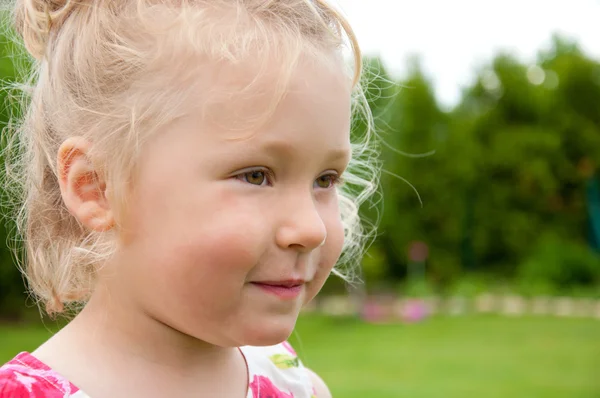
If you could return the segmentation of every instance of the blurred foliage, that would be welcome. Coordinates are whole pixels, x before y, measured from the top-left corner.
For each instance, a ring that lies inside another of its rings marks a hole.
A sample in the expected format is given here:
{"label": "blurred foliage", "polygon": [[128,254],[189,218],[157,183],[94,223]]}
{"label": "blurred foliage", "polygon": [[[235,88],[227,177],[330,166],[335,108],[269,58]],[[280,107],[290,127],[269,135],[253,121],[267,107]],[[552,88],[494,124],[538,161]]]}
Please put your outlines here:
{"label": "blurred foliage", "polygon": [[[586,289],[597,292],[600,281],[599,255],[591,249],[589,201],[600,199],[586,196],[586,187],[598,174],[600,159],[600,64],[583,53],[574,42],[555,36],[550,47],[540,52],[536,65],[526,65],[509,54],[499,54],[478,70],[473,84],[465,88],[460,103],[450,111],[444,111],[437,101],[430,77],[425,75],[417,57],[410,59],[407,78],[395,82],[377,57],[366,59],[367,83],[366,94],[376,120],[378,133],[383,140],[382,159],[384,166],[382,185],[384,194],[378,238],[370,248],[364,261],[364,278],[368,287],[395,286],[414,295],[424,295],[431,291],[444,290],[452,294],[474,295],[495,280],[511,281],[528,292],[557,293],[566,289]],[[0,255],[0,313],[3,317],[17,315],[25,299],[23,283],[8,249],[2,248]],[[429,247],[425,281],[406,281],[408,265],[407,253],[410,242],[424,241]],[[0,40],[0,72],[3,82],[15,80],[14,62],[13,47],[5,38]],[[0,91],[0,122],[6,124],[16,108],[7,101],[7,89]],[[11,225],[0,225],[0,243],[5,244]],[[353,134],[364,132],[364,123],[358,119]],[[365,209],[366,216],[376,217],[376,209]]]}
{"label": "blurred foliage", "polygon": [[[24,283],[14,261],[13,251],[8,248],[14,248],[14,236],[8,232],[14,230],[14,225],[9,217],[4,217],[8,210],[4,205],[9,202],[5,192],[1,192],[2,204],[2,217],[0,217],[0,318],[16,319],[21,316],[26,297]],[[1,143],[5,142],[5,130],[12,115],[16,115],[18,109],[14,100],[11,96],[10,85],[15,82],[17,75],[15,66],[27,61],[20,58],[15,58],[16,46],[5,35],[0,35],[0,78],[2,83],[0,87],[0,127],[3,131]],[[3,181],[4,163],[3,153],[0,153],[0,181]],[[0,15],[0,26],[6,26],[6,15]]]}
{"label": "blurred foliage", "polygon": [[600,283],[600,256],[597,255],[586,246],[565,240],[552,235],[544,234],[538,242],[533,252],[520,268],[518,278],[525,285],[537,286],[541,289],[548,289],[548,293],[555,291],[563,291],[573,286],[593,286]]}
{"label": "blurred foliage", "polygon": [[[431,249],[426,271],[430,282],[443,290],[463,290],[472,273],[487,274],[502,281],[526,276],[530,283],[549,286],[548,290],[598,286],[600,270],[592,265],[599,255],[586,248],[591,240],[588,208],[590,200],[600,200],[586,196],[586,186],[597,174],[600,157],[600,64],[582,53],[576,44],[560,37],[554,37],[550,49],[539,52],[537,65],[525,65],[509,54],[500,54],[479,70],[474,84],[464,90],[460,104],[450,112],[443,112],[436,101],[430,80],[423,73],[417,59],[412,61],[408,78],[394,85],[387,79],[372,79],[372,93],[387,93],[371,106],[378,118],[381,135],[386,142],[383,154],[385,172],[382,179],[384,190],[384,209],[379,238],[371,250],[385,259],[381,264],[388,278],[404,278],[408,267],[407,250],[411,240],[425,241]],[[554,257],[537,255],[543,234],[555,236],[560,244]],[[530,270],[537,261],[540,271],[547,267],[558,267],[563,271],[534,272]],[[578,262],[578,270],[566,271],[573,266],[574,257],[587,259]],[[551,272],[576,276],[557,280]],[[423,203],[409,184],[403,183],[400,177],[414,185]],[[388,76],[379,64],[379,75]],[[392,95],[388,95],[394,86],[398,89]],[[435,154],[421,157],[433,149]],[[370,274],[376,274],[369,263]]]}

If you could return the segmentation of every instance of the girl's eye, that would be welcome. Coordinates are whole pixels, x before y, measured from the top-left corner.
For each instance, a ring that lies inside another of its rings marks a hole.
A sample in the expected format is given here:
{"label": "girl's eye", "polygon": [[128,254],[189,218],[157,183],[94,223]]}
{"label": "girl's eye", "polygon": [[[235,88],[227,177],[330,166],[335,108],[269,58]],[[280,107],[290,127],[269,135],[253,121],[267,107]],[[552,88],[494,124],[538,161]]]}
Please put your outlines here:
{"label": "girl's eye", "polygon": [[[236,175],[235,178],[246,183],[257,186],[268,186],[272,185],[272,176],[269,170],[253,170]],[[341,177],[335,174],[329,174],[327,175],[323,175],[317,178],[314,183],[314,187],[320,189],[328,189],[333,187],[341,182]]]}
{"label": "girl's eye", "polygon": [[336,175],[330,174],[329,175],[325,175],[318,177],[315,181],[315,185],[317,188],[326,189],[331,188],[340,182],[340,177]]}
{"label": "girl's eye", "polygon": [[239,175],[236,177],[240,180],[246,182],[250,184],[259,186],[266,185],[269,183],[268,179],[267,172],[262,170],[253,170]]}

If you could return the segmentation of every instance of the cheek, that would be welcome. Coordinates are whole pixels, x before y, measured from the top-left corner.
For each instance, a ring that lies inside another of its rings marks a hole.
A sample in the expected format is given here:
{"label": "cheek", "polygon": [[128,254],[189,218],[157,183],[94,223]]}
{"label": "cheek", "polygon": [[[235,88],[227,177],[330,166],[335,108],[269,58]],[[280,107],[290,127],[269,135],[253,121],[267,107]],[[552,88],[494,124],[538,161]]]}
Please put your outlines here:
{"label": "cheek", "polygon": [[265,223],[258,222],[251,217],[237,216],[229,212],[223,212],[213,209],[213,215],[206,214],[196,223],[191,223],[188,228],[181,228],[178,233],[173,231],[173,235],[178,237],[166,248],[171,258],[177,259],[184,272],[192,274],[199,273],[207,280],[230,277],[234,280],[239,279],[239,275],[244,275],[256,265],[266,248],[266,238]]}
{"label": "cheek", "polygon": [[344,244],[344,230],[338,203],[337,199],[331,209],[326,213],[326,217],[323,218],[327,228],[327,238],[325,244],[322,248],[322,268],[326,268],[329,272],[338,260]]}
{"label": "cheek", "polygon": [[200,205],[192,205],[195,214],[180,223],[188,226],[183,231],[183,235],[188,234],[189,238],[188,242],[182,250],[197,258],[201,256],[201,263],[211,266],[233,268],[244,268],[253,267],[263,253],[268,242],[269,233],[268,228],[269,224],[261,214],[257,212],[257,204],[249,200],[242,200],[236,195],[221,193],[213,196]]}
{"label": "cheek", "polygon": [[319,255],[319,261],[317,270],[311,287],[307,295],[306,300],[308,303],[317,294],[324,284],[338,260],[342,251],[344,240],[344,231],[342,223],[338,213],[333,213],[329,218],[325,220],[327,227],[327,239],[324,245],[320,248]]}
{"label": "cheek", "polygon": [[186,244],[178,245],[174,247],[173,255],[181,258],[183,264],[188,264],[196,268],[205,268],[209,273],[213,270],[219,272],[224,271],[235,272],[235,270],[246,271],[255,266],[264,249],[264,243],[260,241],[260,226],[247,222],[243,224],[245,228],[241,228],[238,222],[232,223],[227,220],[221,221],[215,220],[214,224],[209,222],[197,229]]}
{"label": "cheek", "polygon": [[135,214],[130,244],[131,252],[144,270],[150,270],[159,279],[158,283],[168,289],[179,291],[181,296],[196,295],[217,289],[238,288],[245,280],[249,271],[256,266],[266,247],[267,225],[263,218],[256,215],[256,208],[251,201],[236,200],[235,196],[222,193],[217,189],[208,191],[159,197],[148,196]]}
{"label": "cheek", "polygon": [[[202,223],[188,223],[186,228],[161,230],[163,238],[143,254],[142,271],[138,265],[137,275],[144,274],[141,278],[145,281],[138,292],[143,299],[145,308],[174,327],[194,334],[199,330],[202,322],[207,327],[229,321],[229,317],[236,315],[243,304],[244,285],[264,254],[265,242],[260,241],[265,234],[259,231],[261,224],[239,217],[229,217],[213,210],[213,215],[202,220]],[[153,233],[153,239],[146,240],[147,244],[161,237]],[[199,303],[210,303],[210,305],[199,305]],[[135,250],[138,256],[141,251]]]}
{"label": "cheek", "polygon": [[[247,277],[256,264],[258,255],[255,251],[247,249],[243,237],[233,233],[221,233],[206,237],[202,241],[181,245],[173,245],[165,251],[165,255],[153,264],[156,268],[155,273],[163,277],[163,287],[166,288],[165,294],[169,294],[169,300],[173,306],[184,308],[188,306],[195,307],[200,302],[210,302],[215,300],[221,304],[211,307],[217,313],[235,304]],[[194,313],[197,309],[187,308]]]}
{"label": "cheek", "polygon": [[322,268],[326,268],[329,272],[331,270],[338,260],[341,254],[344,243],[344,229],[341,220],[337,217],[328,230],[327,240],[323,248],[322,263],[323,263]]}

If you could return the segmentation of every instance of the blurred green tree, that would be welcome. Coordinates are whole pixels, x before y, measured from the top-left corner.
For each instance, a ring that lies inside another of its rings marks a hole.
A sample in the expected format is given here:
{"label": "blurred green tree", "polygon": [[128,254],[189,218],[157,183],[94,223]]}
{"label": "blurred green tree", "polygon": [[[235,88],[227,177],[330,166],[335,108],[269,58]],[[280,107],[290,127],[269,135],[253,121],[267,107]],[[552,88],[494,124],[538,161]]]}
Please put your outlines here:
{"label": "blurred green tree", "polygon": [[[5,206],[10,200],[7,192],[3,190],[0,195],[2,199],[2,214],[0,226],[0,318],[17,319],[21,314],[25,298],[25,288],[22,277],[15,264],[13,254],[14,245],[9,242],[14,242],[14,235],[8,232],[14,231],[15,227],[11,218],[4,216],[11,210]],[[15,45],[7,35],[3,34],[4,29],[0,33],[0,90],[0,128],[2,132],[2,148],[0,148],[0,181],[5,182],[5,170],[4,147],[7,137],[10,133],[7,128],[11,117],[17,114],[18,108],[16,101],[11,96],[12,92],[10,88],[17,78],[16,64],[27,61],[16,56]],[[0,15],[0,26],[7,26],[9,18],[5,15]]]}

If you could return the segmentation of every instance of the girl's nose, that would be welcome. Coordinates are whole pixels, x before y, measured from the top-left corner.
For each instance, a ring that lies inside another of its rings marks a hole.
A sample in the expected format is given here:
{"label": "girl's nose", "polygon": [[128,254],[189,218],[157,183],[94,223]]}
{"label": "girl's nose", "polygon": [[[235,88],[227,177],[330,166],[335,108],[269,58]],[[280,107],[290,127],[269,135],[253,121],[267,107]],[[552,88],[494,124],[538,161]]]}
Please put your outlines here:
{"label": "girl's nose", "polygon": [[326,226],[319,212],[312,195],[307,195],[302,198],[297,197],[283,210],[285,213],[282,217],[283,221],[277,231],[276,238],[278,245],[283,248],[295,248],[302,251],[310,251],[322,245],[325,241],[327,234]]}

